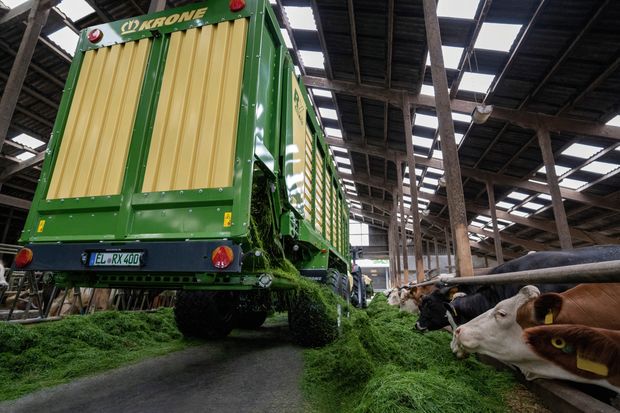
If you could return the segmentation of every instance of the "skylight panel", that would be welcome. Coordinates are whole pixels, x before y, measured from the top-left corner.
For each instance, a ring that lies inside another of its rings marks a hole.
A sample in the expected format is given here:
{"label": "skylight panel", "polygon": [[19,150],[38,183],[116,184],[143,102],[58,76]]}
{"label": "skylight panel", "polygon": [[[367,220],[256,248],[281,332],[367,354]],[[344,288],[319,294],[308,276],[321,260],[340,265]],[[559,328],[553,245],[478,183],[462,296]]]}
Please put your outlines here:
{"label": "skylight panel", "polygon": [[77,45],[79,38],[79,36],[68,27],[65,26],[55,32],[48,35],[48,38],[72,56],[74,55]]}
{"label": "skylight panel", "polygon": [[294,29],[312,30],[316,31],[317,29],[313,12],[311,7],[284,6],[284,9],[289,21],[291,27]]}
{"label": "skylight panel", "polygon": [[478,226],[476,227],[482,228],[487,225],[483,222],[475,221],[475,220],[471,222],[471,225]]}
{"label": "skylight panel", "polygon": [[514,191],[507,195],[507,197],[519,200],[523,200],[528,197],[528,195],[520,192]]}
{"label": "skylight panel", "polygon": [[536,211],[544,207],[544,205],[538,203],[532,202],[528,202],[524,204],[523,203],[522,207]]}
{"label": "skylight panel", "polygon": [[326,127],[325,129],[325,133],[329,136],[338,137],[342,138],[342,134],[340,130],[340,129]]}
{"label": "skylight panel", "polygon": [[351,159],[342,157],[336,156],[334,158],[338,163],[342,163],[348,165],[350,165],[350,160]]}
{"label": "skylight panel", "polygon": [[313,68],[324,69],[324,57],[323,53],[319,51],[315,51],[299,50],[299,53],[304,66]]}
{"label": "skylight panel", "polygon": [[23,152],[19,154],[15,157],[21,161],[25,161],[25,160],[33,158],[36,155],[30,152]]}
{"label": "skylight panel", "polygon": [[[445,68],[450,69],[458,69],[462,54],[464,49],[460,47],[446,46],[442,46],[442,51],[444,63]],[[426,65],[429,66],[431,65],[430,53],[427,54]]]}
{"label": "skylight panel", "polygon": [[437,129],[438,125],[438,121],[437,117],[423,114],[416,114],[415,117],[415,125],[418,126],[422,126],[434,129]]}
{"label": "skylight panel", "polygon": [[464,139],[464,135],[459,133],[455,133],[455,141],[456,145],[460,145],[460,144],[463,140]]}
{"label": "skylight panel", "polygon": [[332,94],[330,91],[322,89],[312,88],[311,90],[313,95],[315,96],[319,96],[323,97],[332,98]]}
{"label": "skylight panel", "polygon": [[347,183],[354,184],[354,181],[351,180],[346,178],[344,178],[342,179],[344,183]]}
{"label": "skylight panel", "polygon": [[522,26],[520,25],[510,24],[488,23],[484,22],[482,26],[475,43],[474,48],[498,51],[503,52],[508,52],[511,48]]}
{"label": "skylight panel", "polygon": [[26,2],[28,0],[2,0],[2,4],[3,3],[10,8],[14,8]]}
{"label": "skylight panel", "polygon": [[289,34],[287,30],[283,28],[280,28],[281,33],[284,39],[285,44],[287,48],[292,49],[293,47],[292,42],[290,38]]}
{"label": "skylight panel", "polygon": [[575,157],[583,159],[587,159],[591,157],[603,149],[604,148],[583,144],[578,143],[574,143],[562,152],[561,154]]}
{"label": "skylight panel", "polygon": [[428,167],[427,170],[428,173],[431,173],[439,175],[443,175],[444,171],[442,170],[430,167]]}
{"label": "skylight panel", "polygon": [[88,4],[83,0],[64,0],[60,3],[56,7],[72,21],[76,21],[88,15],[93,13],[95,10]]}
{"label": "skylight panel", "polygon": [[421,89],[420,93],[424,95],[433,96],[434,98],[434,86],[432,85],[425,85],[423,84],[421,88]]}
{"label": "skylight panel", "polygon": [[476,92],[481,93],[486,93],[493,81],[495,76],[493,75],[470,72],[464,72],[461,82],[459,86],[459,90],[463,90]]}
{"label": "skylight panel", "polygon": [[575,190],[587,184],[587,182],[569,178],[566,178],[561,181],[560,180],[559,186]]}
{"label": "skylight panel", "polygon": [[322,118],[336,120],[338,120],[337,112],[333,109],[323,108],[319,107],[319,111]]}
{"label": "skylight panel", "polygon": [[616,115],[616,116],[606,123],[607,124],[605,125],[612,126],[620,127],[620,115]]}
{"label": "skylight panel", "polygon": [[479,0],[440,0],[437,6],[437,15],[440,17],[448,17],[466,19],[474,19],[479,2]]}
{"label": "skylight panel", "polygon": [[433,140],[429,138],[426,138],[417,136],[413,136],[413,142],[415,146],[420,146],[426,148],[431,148],[433,144]]}
{"label": "skylight panel", "polygon": [[496,203],[496,207],[503,209],[509,209],[515,206],[515,204],[503,201],[501,201]]}
{"label": "skylight panel", "polygon": [[439,159],[443,159],[442,151],[440,150],[433,150],[432,154],[432,158]]}
{"label": "skylight panel", "polygon": [[294,66],[294,71],[296,75],[297,76],[301,76],[301,71],[297,65]]}
{"label": "skylight panel", "polygon": [[436,190],[434,189],[430,189],[425,187],[421,187],[420,190],[422,192],[423,192],[431,194],[435,194]]}
{"label": "skylight panel", "polygon": [[33,149],[37,149],[45,144],[44,142],[40,140],[30,136],[24,133],[21,134],[11,139],[13,141]]}
{"label": "skylight panel", "polygon": [[421,181],[424,183],[426,183],[430,185],[438,185],[438,179],[431,178],[427,176]]}
{"label": "skylight panel", "polygon": [[[564,174],[570,170],[570,169],[571,168],[560,165],[555,165],[555,169],[557,177],[558,176],[560,176]],[[536,172],[547,175],[546,174],[546,168],[547,167],[543,166]]]}
{"label": "skylight panel", "polygon": [[548,201],[552,201],[552,197],[548,194],[542,194],[538,195],[538,198],[541,199]]}
{"label": "skylight panel", "polygon": [[468,114],[459,113],[457,112],[452,112],[452,117],[454,121],[459,121],[463,122],[470,123],[472,119],[472,116]]}
{"label": "skylight panel", "polygon": [[351,167],[348,165],[338,165],[337,169],[341,172],[346,173],[352,173]]}
{"label": "skylight panel", "polygon": [[516,210],[514,210],[509,213],[511,214],[522,217],[529,217],[530,215],[531,214],[522,211]]}
{"label": "skylight panel", "polygon": [[581,168],[582,171],[590,172],[603,175],[607,174],[617,169],[620,165],[605,162],[595,161]]}
{"label": "skylight panel", "polygon": [[483,215],[479,215],[474,219],[484,222],[488,222],[492,221],[492,219]]}

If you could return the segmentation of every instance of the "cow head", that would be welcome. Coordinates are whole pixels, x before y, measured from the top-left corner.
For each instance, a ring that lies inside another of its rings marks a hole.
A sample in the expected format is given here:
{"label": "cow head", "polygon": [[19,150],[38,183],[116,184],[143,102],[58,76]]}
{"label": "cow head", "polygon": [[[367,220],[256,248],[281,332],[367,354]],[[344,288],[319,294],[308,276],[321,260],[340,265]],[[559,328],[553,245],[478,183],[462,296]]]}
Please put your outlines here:
{"label": "cow head", "polygon": [[454,294],[458,293],[458,288],[454,287],[444,287],[434,291],[421,299],[419,307],[420,315],[418,320],[415,326],[417,330],[421,331],[434,330],[438,330],[449,325],[449,321],[445,311],[453,311],[450,305],[450,302]]}
{"label": "cow head", "polygon": [[576,375],[590,379],[600,379],[620,373],[620,332],[577,325],[561,325],[545,325],[526,329],[523,333],[523,339],[538,355],[560,366],[564,369]]}
{"label": "cow head", "polygon": [[540,295],[540,291],[535,286],[525,286],[514,296],[499,303],[493,308],[457,328],[453,333],[453,338],[451,344],[452,351],[460,358],[475,352],[497,358],[504,361],[519,360],[526,356],[525,353],[530,353],[521,339],[522,329],[517,322],[517,314],[520,307]]}

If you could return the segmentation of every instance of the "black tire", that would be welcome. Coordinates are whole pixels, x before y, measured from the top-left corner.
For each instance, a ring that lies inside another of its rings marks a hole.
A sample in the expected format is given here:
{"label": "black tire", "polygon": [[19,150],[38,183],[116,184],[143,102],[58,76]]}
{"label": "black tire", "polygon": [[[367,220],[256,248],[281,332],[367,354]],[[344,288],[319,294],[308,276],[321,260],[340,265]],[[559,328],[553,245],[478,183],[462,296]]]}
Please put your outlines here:
{"label": "black tire", "polygon": [[213,339],[225,337],[230,333],[234,326],[235,320],[236,298],[234,293],[226,292],[202,291],[178,291],[174,313],[177,326],[180,331],[184,336],[205,339]]}
{"label": "black tire", "polygon": [[333,269],[327,269],[327,278],[326,282],[329,287],[336,295],[341,296],[342,287],[342,283],[340,277],[340,275],[337,270]]}
{"label": "black tire", "polygon": [[246,312],[239,312],[237,315],[237,322],[236,327],[243,329],[257,329],[261,327],[264,323],[267,317],[267,311],[248,311]]}
{"label": "black tire", "polygon": [[367,306],[366,291],[366,287],[364,282],[360,273],[353,273],[353,289],[351,297],[351,301],[356,307],[361,308],[366,308]]}
{"label": "black tire", "polygon": [[351,296],[351,292],[348,275],[346,273],[344,274],[340,274],[341,289],[341,293],[340,296],[348,303],[350,302]]}

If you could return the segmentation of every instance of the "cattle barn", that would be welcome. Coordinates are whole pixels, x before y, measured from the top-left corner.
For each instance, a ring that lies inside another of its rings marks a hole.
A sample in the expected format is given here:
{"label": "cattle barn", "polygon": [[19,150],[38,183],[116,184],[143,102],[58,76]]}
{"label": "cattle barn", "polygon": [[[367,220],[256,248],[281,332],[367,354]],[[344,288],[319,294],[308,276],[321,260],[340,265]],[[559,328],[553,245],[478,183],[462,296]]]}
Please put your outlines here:
{"label": "cattle barn", "polygon": [[[485,277],[492,268],[536,253],[620,245],[620,1],[604,0],[265,0],[273,9],[300,83],[307,89],[349,207],[350,245],[358,258],[382,260],[387,267],[379,282],[381,291],[431,283],[441,273],[446,294],[463,279]],[[0,0],[0,252],[5,267],[10,267],[37,188],[81,29],[195,3],[188,0]],[[605,267],[599,279],[590,279],[588,265],[600,265],[584,260],[584,276],[537,278],[545,264],[504,271],[518,284],[620,282],[618,269]],[[599,325],[590,325],[596,334],[618,344],[616,326],[601,334]],[[231,10],[254,0],[209,0],[204,4],[230,3]],[[607,384],[612,389],[619,386],[617,366]],[[534,281],[516,276],[518,270],[534,271]],[[549,323],[542,322],[527,328],[530,336]],[[488,305],[493,309],[504,295]]]}

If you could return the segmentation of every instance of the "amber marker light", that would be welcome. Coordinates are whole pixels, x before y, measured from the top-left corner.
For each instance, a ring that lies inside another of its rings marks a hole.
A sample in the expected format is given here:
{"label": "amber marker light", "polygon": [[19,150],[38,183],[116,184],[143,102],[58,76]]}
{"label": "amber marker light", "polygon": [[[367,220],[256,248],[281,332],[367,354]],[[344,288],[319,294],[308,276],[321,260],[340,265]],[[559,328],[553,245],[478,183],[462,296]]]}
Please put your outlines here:
{"label": "amber marker light", "polygon": [[220,269],[224,269],[228,267],[232,262],[234,258],[234,254],[232,249],[227,246],[218,246],[212,253],[211,260],[214,267]]}

